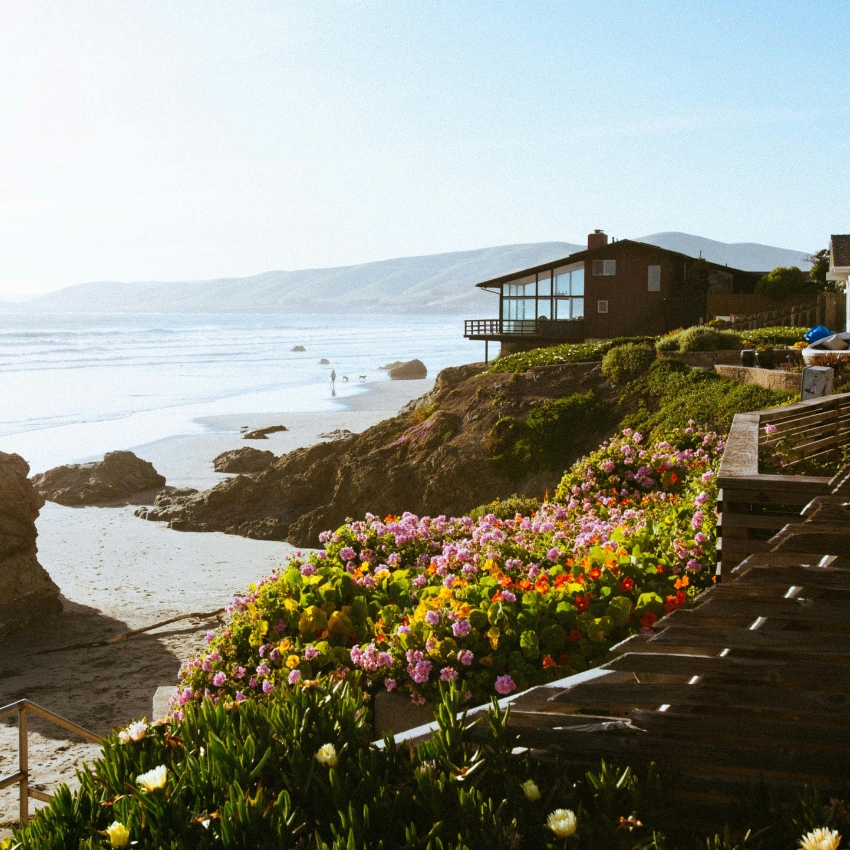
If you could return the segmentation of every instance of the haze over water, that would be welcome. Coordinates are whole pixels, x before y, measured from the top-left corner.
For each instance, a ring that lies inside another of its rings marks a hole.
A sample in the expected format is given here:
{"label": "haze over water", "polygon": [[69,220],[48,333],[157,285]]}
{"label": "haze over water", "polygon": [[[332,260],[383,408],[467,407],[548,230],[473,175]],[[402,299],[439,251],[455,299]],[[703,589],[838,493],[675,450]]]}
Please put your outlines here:
{"label": "haze over water", "polygon": [[[21,453],[35,473],[59,464],[99,458],[104,452],[134,446],[170,436],[203,432],[213,427],[198,418],[238,413],[334,410],[350,395],[365,391],[357,379],[364,374],[369,381],[388,379],[378,367],[393,361],[420,358],[433,378],[441,368],[483,359],[481,345],[464,340],[462,320],[456,317],[337,315],[230,314],[82,315],[0,315],[0,451]],[[329,379],[331,368],[337,372],[336,397],[331,396]],[[295,345],[304,345],[306,352],[292,352]],[[330,365],[319,365],[321,357],[330,360]]]}

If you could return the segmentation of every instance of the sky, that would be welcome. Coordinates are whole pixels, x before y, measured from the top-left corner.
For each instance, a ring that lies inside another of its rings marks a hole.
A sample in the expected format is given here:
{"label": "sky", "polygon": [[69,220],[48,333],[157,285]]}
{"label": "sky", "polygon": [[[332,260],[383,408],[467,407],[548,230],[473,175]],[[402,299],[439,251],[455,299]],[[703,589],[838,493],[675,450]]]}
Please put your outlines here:
{"label": "sky", "polygon": [[396,257],[550,240],[581,243],[595,227],[623,239],[674,229],[728,242],[758,242],[812,252],[827,245],[830,233],[850,233],[850,0],[759,2],[740,0],[555,1],[375,0],[159,2],[155,0],[4,0],[0,6],[0,298],[17,299],[91,280],[184,280],[249,275],[269,270],[338,266]]}

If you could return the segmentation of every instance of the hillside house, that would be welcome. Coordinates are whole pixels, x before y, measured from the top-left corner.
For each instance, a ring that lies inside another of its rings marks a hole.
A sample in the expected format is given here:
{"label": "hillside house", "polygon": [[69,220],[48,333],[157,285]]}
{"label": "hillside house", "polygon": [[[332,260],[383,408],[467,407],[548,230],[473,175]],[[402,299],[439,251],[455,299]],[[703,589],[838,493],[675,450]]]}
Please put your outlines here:
{"label": "hillside house", "polygon": [[706,316],[706,296],[708,292],[749,292],[762,273],[746,272],[645,243],[625,239],[610,241],[604,232],[598,230],[588,236],[588,247],[565,258],[478,283],[479,288],[497,293],[499,297],[499,318],[465,320],[465,336],[471,340],[498,341],[504,354],[551,344],[637,335],[658,335],[677,328],[696,324]]}
{"label": "hillside house", "polygon": [[850,330],[850,289],[847,285],[850,274],[850,234],[843,235],[831,235],[830,240],[830,269],[826,280],[845,283],[846,301],[846,307],[845,330]]}

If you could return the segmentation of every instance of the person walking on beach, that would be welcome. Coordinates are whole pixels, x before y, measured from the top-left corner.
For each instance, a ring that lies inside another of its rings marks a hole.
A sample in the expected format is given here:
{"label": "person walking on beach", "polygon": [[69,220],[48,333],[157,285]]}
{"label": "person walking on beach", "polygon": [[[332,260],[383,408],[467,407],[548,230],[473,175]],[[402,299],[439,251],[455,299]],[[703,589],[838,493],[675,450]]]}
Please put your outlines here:
{"label": "person walking on beach", "polygon": [[332,370],[330,377],[331,382],[332,390],[335,389],[335,385],[336,375],[335,370]]}

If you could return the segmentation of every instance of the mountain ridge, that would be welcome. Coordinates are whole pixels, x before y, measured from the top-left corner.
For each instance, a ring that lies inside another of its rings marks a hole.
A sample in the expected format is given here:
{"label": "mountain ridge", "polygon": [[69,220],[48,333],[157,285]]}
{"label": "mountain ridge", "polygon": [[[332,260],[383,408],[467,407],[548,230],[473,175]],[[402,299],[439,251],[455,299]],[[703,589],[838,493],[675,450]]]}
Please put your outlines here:
{"label": "mountain ridge", "polygon": [[[564,258],[586,246],[567,242],[540,242],[382,260],[357,265],[314,269],[266,271],[255,275],[195,281],[91,282],[77,284],[19,303],[0,302],[0,312],[170,313],[263,312],[370,312],[402,313],[415,310],[452,314],[494,311],[495,297],[474,287],[478,282],[540,264]],[[663,232],[635,239],[750,271],[766,271],[780,265],[807,265],[804,252],[753,243],[725,243],[679,232]]]}

